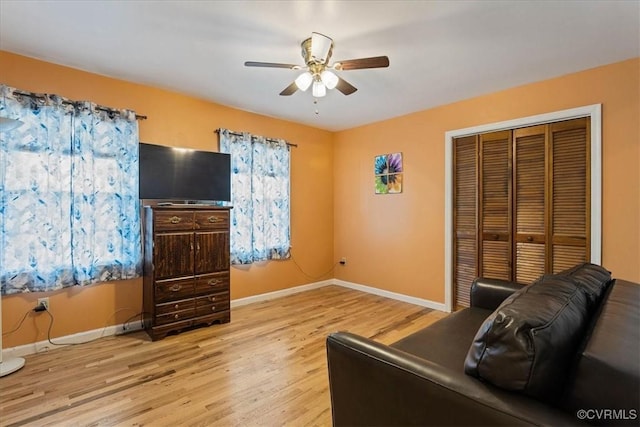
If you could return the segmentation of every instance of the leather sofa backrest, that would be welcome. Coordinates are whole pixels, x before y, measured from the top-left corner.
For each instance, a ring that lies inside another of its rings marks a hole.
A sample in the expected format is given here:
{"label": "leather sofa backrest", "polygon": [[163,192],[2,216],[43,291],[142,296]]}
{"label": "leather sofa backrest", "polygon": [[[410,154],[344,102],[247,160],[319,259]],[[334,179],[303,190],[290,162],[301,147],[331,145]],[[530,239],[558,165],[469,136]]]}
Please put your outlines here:
{"label": "leather sofa backrest", "polygon": [[600,425],[637,425],[640,418],[640,284],[616,280],[605,298],[597,315],[592,329],[585,339],[569,379],[563,406],[572,413],[582,410],[586,411],[587,421]]}
{"label": "leather sofa backrest", "polygon": [[564,271],[558,274],[570,277],[580,286],[587,296],[589,306],[589,310],[591,315],[596,311],[611,281],[611,272],[605,269],[601,266],[589,263],[583,263]]}

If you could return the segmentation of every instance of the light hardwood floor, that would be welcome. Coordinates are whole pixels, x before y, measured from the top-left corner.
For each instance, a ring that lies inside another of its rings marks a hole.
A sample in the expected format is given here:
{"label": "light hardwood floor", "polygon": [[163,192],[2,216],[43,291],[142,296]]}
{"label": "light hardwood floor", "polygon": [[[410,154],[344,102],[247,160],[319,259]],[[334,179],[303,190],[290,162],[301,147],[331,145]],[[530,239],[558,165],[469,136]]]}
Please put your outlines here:
{"label": "light hardwood floor", "polygon": [[336,286],[325,287],[269,301],[233,308],[230,323],[201,328],[154,342],[142,331],[120,336],[103,338],[87,344],[60,348],[44,353],[26,357],[26,366],[20,371],[0,379],[0,426],[22,425],[43,426],[49,425],[84,426],[96,425],[153,426],[199,425],[204,426],[319,426],[332,425],[324,338],[332,331],[346,330],[386,343],[391,343],[444,317],[445,313]]}

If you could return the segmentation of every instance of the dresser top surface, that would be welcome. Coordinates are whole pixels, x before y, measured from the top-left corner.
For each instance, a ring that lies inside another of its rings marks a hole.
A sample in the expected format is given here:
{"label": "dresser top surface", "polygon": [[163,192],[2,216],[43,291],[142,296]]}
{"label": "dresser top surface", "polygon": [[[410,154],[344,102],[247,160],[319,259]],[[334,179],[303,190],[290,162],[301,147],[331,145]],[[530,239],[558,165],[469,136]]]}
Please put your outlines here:
{"label": "dresser top surface", "polygon": [[146,209],[150,209],[159,211],[162,210],[170,211],[175,210],[182,210],[180,211],[189,210],[228,210],[232,209],[232,206],[221,206],[201,204],[172,204],[170,205],[147,205],[143,207]]}

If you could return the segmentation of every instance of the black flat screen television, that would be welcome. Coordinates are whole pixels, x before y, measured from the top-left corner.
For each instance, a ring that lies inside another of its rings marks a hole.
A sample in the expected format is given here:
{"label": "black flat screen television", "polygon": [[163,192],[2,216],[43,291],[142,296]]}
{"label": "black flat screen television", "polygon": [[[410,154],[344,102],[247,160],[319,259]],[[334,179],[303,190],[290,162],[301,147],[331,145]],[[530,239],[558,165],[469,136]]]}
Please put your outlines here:
{"label": "black flat screen television", "polygon": [[144,143],[139,143],[139,199],[156,199],[186,202],[199,202],[230,201],[230,155],[225,153],[211,152],[169,147]]}

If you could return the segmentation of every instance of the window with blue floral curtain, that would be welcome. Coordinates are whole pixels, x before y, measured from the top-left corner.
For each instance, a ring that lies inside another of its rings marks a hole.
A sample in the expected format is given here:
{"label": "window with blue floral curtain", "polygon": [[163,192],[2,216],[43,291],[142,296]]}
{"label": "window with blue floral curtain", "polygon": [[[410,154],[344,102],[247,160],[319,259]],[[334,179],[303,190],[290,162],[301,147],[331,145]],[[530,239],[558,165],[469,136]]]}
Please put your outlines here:
{"label": "window with blue floral curtain", "polygon": [[141,273],[141,248],[138,192],[138,126],[134,112],[127,110],[105,112],[92,103],[74,103],[55,95],[25,96],[8,86],[0,85],[0,116],[21,120],[25,124],[8,132],[0,132],[0,282],[2,294],[38,291],[49,291],[73,285],[84,285],[111,280],[139,277]]}
{"label": "window with blue floral curtain", "polygon": [[290,152],[285,140],[268,139],[246,133],[238,134],[225,129],[220,129],[220,151],[231,155],[231,198],[232,198],[230,247],[232,264],[247,264],[259,261],[274,259],[285,259],[290,257]]}

